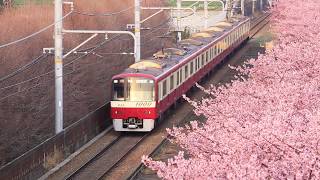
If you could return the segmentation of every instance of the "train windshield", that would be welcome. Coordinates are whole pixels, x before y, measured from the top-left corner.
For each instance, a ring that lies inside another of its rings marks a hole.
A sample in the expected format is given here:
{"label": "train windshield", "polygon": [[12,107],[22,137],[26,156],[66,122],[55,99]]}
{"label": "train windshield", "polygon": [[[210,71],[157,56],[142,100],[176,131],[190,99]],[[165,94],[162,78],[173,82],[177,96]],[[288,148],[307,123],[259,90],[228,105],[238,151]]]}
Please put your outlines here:
{"label": "train windshield", "polygon": [[113,82],[113,100],[118,101],[154,101],[155,92],[154,89],[154,80],[150,79],[143,78],[137,77],[130,77],[128,78],[118,79],[114,79]]}

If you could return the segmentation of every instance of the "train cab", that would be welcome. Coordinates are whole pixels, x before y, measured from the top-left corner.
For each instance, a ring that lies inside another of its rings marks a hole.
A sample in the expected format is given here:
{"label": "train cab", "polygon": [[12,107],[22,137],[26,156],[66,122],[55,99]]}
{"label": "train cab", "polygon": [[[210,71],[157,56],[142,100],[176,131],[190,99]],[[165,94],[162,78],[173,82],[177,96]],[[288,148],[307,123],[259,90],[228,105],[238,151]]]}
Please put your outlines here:
{"label": "train cab", "polygon": [[[145,67],[150,65],[144,62],[140,62],[142,63],[137,63],[131,66],[128,71],[114,77],[113,76],[112,83],[113,88],[112,90],[111,113],[112,118],[115,131],[143,131],[141,132],[151,131],[155,125],[155,121],[157,117],[156,104],[156,82],[154,76],[145,73]],[[142,64],[144,67],[140,67]]]}

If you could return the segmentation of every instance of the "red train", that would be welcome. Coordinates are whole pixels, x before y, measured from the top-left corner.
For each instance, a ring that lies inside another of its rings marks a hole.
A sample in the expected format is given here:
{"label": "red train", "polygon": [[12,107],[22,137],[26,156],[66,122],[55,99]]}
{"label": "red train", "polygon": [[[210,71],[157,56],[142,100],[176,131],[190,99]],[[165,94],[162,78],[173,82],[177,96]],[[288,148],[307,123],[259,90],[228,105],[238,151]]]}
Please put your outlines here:
{"label": "red train", "polygon": [[233,23],[227,22],[221,22],[199,33],[193,34],[191,38],[183,40],[178,43],[178,48],[172,48],[164,49],[155,54],[153,58],[141,61],[132,65],[122,73],[117,75],[112,78],[113,89],[112,93],[111,110],[111,115],[115,131],[151,131],[155,126],[156,122],[167,109],[173,104],[197,82],[246,40],[249,38],[250,24],[250,19],[246,18],[233,19]]}

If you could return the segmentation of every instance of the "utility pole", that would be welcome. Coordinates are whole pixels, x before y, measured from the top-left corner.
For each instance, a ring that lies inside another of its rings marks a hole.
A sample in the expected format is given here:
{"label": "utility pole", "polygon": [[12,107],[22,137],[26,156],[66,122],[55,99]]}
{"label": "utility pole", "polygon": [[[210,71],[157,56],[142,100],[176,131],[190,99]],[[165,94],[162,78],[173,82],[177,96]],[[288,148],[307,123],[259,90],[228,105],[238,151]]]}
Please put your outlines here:
{"label": "utility pole", "polygon": [[263,9],[263,0],[260,0],[260,11],[264,10]]}
{"label": "utility pole", "polygon": [[233,2],[233,0],[227,0],[226,3],[226,8],[227,12],[226,13],[226,18],[228,22],[232,16]]}
{"label": "utility pole", "polygon": [[178,41],[181,41],[182,40],[181,29],[181,0],[177,0],[177,6],[178,12],[177,19],[178,33]]}
{"label": "utility pole", "polygon": [[241,0],[241,12],[243,16],[245,15],[244,2],[246,0]]}
{"label": "utility pole", "polygon": [[140,61],[141,57],[141,26],[140,22],[141,16],[141,0],[135,0],[135,51],[136,49],[135,56],[135,62],[136,62]]}
{"label": "utility pole", "polygon": [[255,1],[257,0],[252,0],[252,15],[254,15],[255,11]]}
{"label": "utility pole", "polygon": [[204,8],[205,22],[204,28],[208,28],[208,0],[205,0],[204,3]]}
{"label": "utility pole", "polygon": [[55,53],[55,133],[57,134],[63,131],[63,38],[62,31],[63,25],[62,18],[63,14],[62,5],[62,0],[55,0],[55,27],[54,31]]}

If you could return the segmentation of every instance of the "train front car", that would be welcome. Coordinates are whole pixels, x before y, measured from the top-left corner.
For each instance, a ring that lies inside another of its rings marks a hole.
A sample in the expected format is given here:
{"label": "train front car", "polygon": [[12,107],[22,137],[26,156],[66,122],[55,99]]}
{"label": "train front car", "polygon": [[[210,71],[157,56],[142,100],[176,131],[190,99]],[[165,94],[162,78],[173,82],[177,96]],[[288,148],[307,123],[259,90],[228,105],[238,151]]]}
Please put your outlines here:
{"label": "train front car", "polygon": [[111,106],[111,116],[113,120],[114,131],[138,131],[145,132],[150,131],[154,128],[155,124],[155,120],[157,117],[156,107],[155,92],[155,82],[154,78],[140,74],[128,74],[124,73],[114,77],[112,81],[113,87]]}

